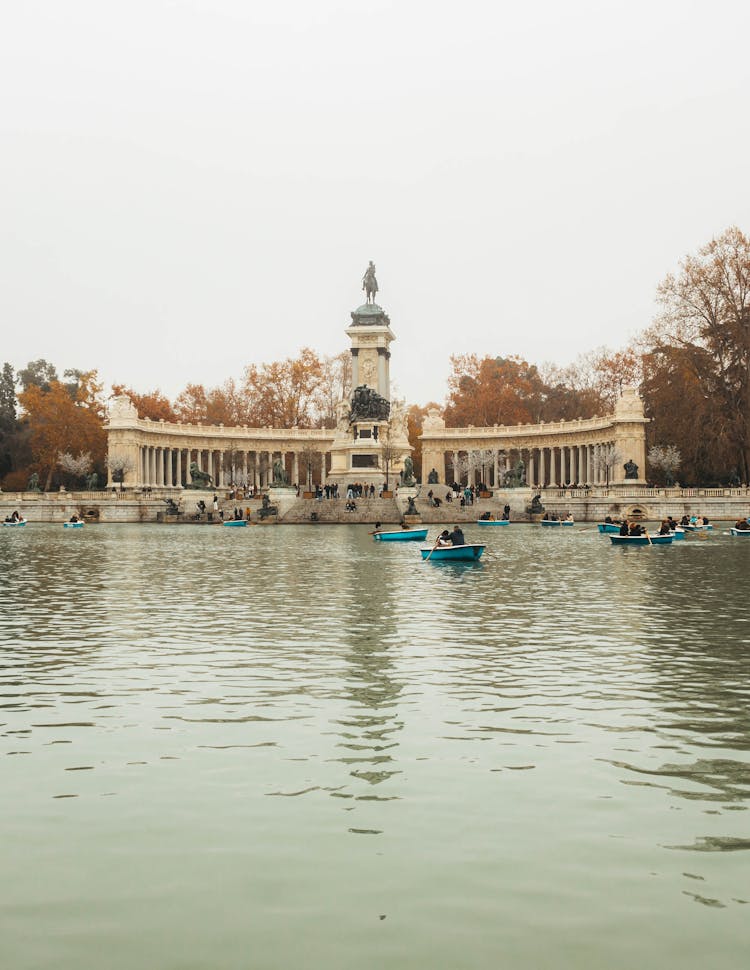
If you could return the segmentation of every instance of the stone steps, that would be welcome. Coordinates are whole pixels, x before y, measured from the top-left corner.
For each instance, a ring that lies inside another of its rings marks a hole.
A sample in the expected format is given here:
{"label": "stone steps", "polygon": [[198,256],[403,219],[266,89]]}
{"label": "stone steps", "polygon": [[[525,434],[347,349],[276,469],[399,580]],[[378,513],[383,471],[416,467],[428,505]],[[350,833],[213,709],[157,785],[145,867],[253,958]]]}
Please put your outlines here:
{"label": "stone steps", "polygon": [[312,521],[311,516],[315,514],[319,523],[343,523],[347,524],[362,523],[374,523],[378,521],[385,523],[397,523],[401,521],[402,515],[397,502],[393,499],[355,499],[357,509],[354,513],[345,511],[346,498],[337,499],[297,499],[289,510],[281,515],[280,522],[284,524],[308,524]]}

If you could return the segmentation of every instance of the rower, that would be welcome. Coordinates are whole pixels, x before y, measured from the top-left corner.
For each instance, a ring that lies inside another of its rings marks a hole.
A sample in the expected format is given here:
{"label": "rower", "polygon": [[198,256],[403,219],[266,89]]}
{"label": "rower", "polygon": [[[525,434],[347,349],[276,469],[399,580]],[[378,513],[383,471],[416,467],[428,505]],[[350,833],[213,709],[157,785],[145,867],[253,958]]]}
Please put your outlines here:
{"label": "rower", "polygon": [[623,519],[619,532],[620,536],[627,536],[630,534],[629,529],[629,525],[627,519]]}

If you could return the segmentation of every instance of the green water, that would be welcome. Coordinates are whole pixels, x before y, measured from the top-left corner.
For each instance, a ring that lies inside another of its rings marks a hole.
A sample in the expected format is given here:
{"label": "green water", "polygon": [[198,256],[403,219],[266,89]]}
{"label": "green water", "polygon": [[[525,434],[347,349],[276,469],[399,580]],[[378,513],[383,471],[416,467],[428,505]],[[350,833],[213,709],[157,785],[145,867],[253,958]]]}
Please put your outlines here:
{"label": "green water", "polygon": [[75,530],[34,524],[0,531],[0,965],[3,970],[228,970],[236,968],[597,968],[740,968],[750,953],[750,541],[715,534],[662,548],[617,549],[591,529],[551,530],[528,526],[467,530],[467,538],[489,546],[480,565],[420,563],[417,544],[374,544],[363,527],[260,528],[104,526]]}

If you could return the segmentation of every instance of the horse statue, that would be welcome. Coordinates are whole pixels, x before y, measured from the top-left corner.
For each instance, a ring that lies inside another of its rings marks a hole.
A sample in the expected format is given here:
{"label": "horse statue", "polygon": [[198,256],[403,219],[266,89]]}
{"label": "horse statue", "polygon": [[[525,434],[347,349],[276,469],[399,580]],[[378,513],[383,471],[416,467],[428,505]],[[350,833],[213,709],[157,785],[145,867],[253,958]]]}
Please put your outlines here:
{"label": "horse statue", "polygon": [[191,462],[190,467],[191,483],[194,488],[211,488],[213,481],[212,476],[208,473],[200,470],[196,462]]}
{"label": "horse statue", "polygon": [[374,264],[371,260],[362,280],[362,288],[366,293],[366,302],[369,304],[374,304],[375,297],[378,291],[378,285],[375,273],[376,269]]}

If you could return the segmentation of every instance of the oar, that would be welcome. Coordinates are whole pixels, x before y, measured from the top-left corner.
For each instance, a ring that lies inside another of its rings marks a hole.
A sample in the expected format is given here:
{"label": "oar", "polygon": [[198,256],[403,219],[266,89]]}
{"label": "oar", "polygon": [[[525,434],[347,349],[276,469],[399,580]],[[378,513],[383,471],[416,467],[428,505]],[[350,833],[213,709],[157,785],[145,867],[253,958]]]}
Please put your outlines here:
{"label": "oar", "polygon": [[432,549],[428,555],[423,561],[423,562],[427,562],[430,558],[432,554],[436,549],[437,548],[440,541],[440,536],[439,534],[436,540],[435,544]]}

